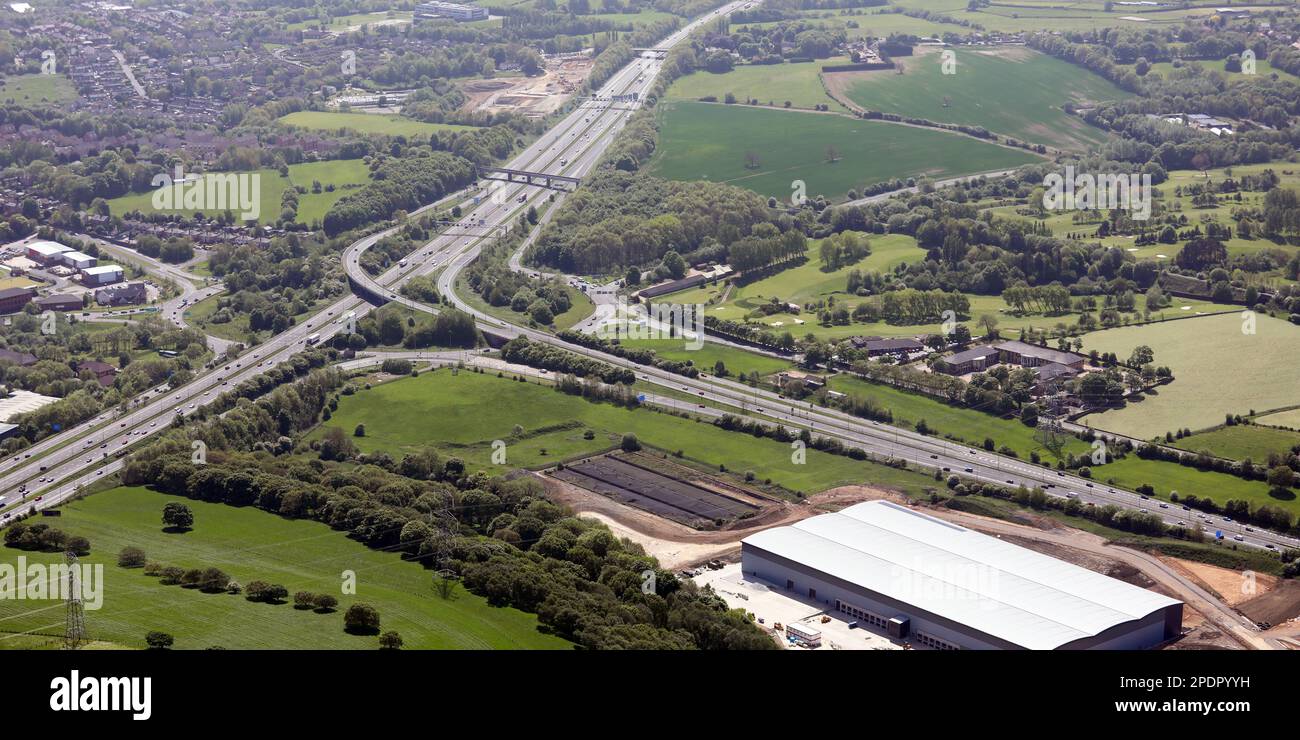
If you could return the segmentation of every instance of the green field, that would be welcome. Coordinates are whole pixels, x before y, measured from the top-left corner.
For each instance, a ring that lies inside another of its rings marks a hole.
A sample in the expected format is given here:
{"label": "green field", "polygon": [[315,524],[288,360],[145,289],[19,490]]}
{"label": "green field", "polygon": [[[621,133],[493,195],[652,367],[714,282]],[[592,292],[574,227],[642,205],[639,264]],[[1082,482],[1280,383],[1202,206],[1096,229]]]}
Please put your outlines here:
{"label": "green field", "polygon": [[1229,474],[1207,471],[1168,462],[1140,459],[1133,455],[1117,461],[1092,468],[1093,479],[1132,490],[1146,483],[1153,486],[1156,497],[1167,499],[1175,491],[1181,498],[1192,494],[1202,499],[1208,498],[1221,505],[1233,499],[1249,501],[1252,509],[1265,504],[1275,505],[1294,513],[1300,513],[1300,500],[1272,498],[1269,494],[1269,486],[1263,481],[1249,481]]}
{"label": "green field", "polygon": [[1084,350],[1110,351],[1127,358],[1135,346],[1145,344],[1153,348],[1156,366],[1170,366],[1176,379],[1140,402],[1130,402],[1127,407],[1085,417],[1087,424],[1146,440],[1180,428],[1202,429],[1222,423],[1227,414],[1244,414],[1295,405],[1300,379],[1300,364],[1295,363],[1295,348],[1300,340],[1300,327],[1263,315],[1257,316],[1256,334],[1243,334],[1243,320],[1239,312],[1142,326],[1111,329],[1084,336]]}
{"label": "green field", "polygon": [[415,138],[426,138],[434,133],[471,129],[474,127],[451,124],[425,123],[398,115],[334,111],[297,111],[277,119],[282,124],[310,129],[331,131],[348,130],[360,133]]}
{"label": "green field", "polygon": [[[299,163],[289,166],[287,179],[276,170],[267,168],[255,171],[260,177],[258,222],[271,223],[279,219],[281,208],[281,199],[285,189],[302,186],[308,191],[298,195],[297,222],[309,225],[322,219],[335,202],[356,188],[369,182],[369,170],[362,159]],[[136,211],[147,213],[152,211],[153,191],[137,193],[110,199],[108,203],[113,214],[118,215]],[[313,184],[318,180],[323,188],[320,193],[313,192]],[[182,209],[178,212],[190,217],[195,211]],[[333,193],[324,189],[334,184]],[[205,215],[214,216],[219,214],[210,213]]]}
{"label": "green field", "polygon": [[1261,416],[1255,420],[1260,424],[1264,424],[1277,427],[1284,427],[1292,429],[1300,429],[1300,407]]}
{"label": "green field", "polygon": [[[1154,203],[1173,213],[1182,213],[1196,223],[1212,220],[1229,227],[1234,226],[1233,210],[1262,209],[1265,194],[1261,192],[1240,192],[1241,201],[1222,195],[1218,204],[1210,207],[1194,205],[1192,196],[1185,190],[1189,185],[1222,182],[1228,179],[1273,170],[1283,187],[1300,188],[1300,176],[1290,162],[1270,162],[1213,169],[1207,171],[1179,170],[1169,171],[1167,180],[1153,189]],[[1039,213],[1024,204],[991,206],[983,209],[997,216],[1014,219],[1037,221],[1047,227],[1054,236],[1083,235],[1108,247],[1120,248],[1140,260],[1168,261],[1176,257],[1183,245],[1158,243],[1136,247],[1134,235],[1113,234],[1105,237],[1094,237],[1101,218],[1091,223],[1074,222],[1075,211],[1048,211]],[[1298,251],[1295,246],[1261,237],[1241,238],[1234,231],[1232,237],[1222,240],[1232,256],[1279,249],[1294,254]],[[1282,275],[1281,269],[1258,276],[1270,280],[1279,280]],[[1184,189],[1181,195],[1176,192],[1180,187]]]}
{"label": "green field", "polygon": [[[595,305],[589,297],[581,290],[568,286],[565,290],[569,296],[571,304],[568,310],[554,317],[552,325],[558,330],[568,329],[589,317],[595,312]],[[510,318],[517,318],[520,314],[516,314]]]}
{"label": "green field", "polygon": [[[449,601],[434,594],[431,572],[397,554],[372,550],[321,523],[283,518],[258,510],[189,500],[129,486],[100,493],[62,507],[63,517],[47,521],[69,533],[88,537],[93,553],[80,562],[104,565],[103,607],[84,611],[88,637],[127,647],[143,647],[146,632],[157,629],[174,635],[177,649],[376,649],[376,637],[351,635],[343,631],[343,613],[350,604],[364,601],[379,610],[382,629],[399,631],[407,647],[430,649],[563,649],[570,643],[539,632],[536,617],[514,609],[493,607],[462,589]],[[341,605],[336,612],[323,614],[297,609],[291,604],[251,603],[241,595],[209,594],[159,583],[159,578],[116,566],[117,551],[128,545],[142,548],[150,560],[186,568],[217,566],[242,584],[258,579],[284,585],[292,593],[303,590],[336,595]],[[24,643],[17,633],[63,634],[64,602],[13,601],[0,601],[0,647]],[[195,529],[183,534],[164,533],[160,521],[162,507],[169,501],[182,501],[195,512]],[[5,548],[0,559],[12,564],[21,553],[31,562],[63,562],[62,554],[27,553]],[[349,569],[356,574],[356,595],[341,594],[341,573]]]}
{"label": "green field", "polygon": [[[888,274],[896,265],[923,260],[925,255],[911,236],[899,234],[869,236],[871,254],[856,263],[831,271],[824,270],[818,254],[818,243],[815,239],[809,246],[806,262],[765,278],[730,289],[725,302],[717,302],[726,290],[726,285],[708,285],[672,294],[675,303],[710,303],[706,310],[711,316],[740,322],[749,311],[773,298],[802,305],[835,296],[837,301],[844,300],[855,303],[845,291],[849,274],[855,269],[865,273],[876,271]],[[804,325],[792,325],[796,318],[788,314],[776,314],[765,318],[765,322],[779,321],[788,328],[803,331],[812,328]],[[815,322],[815,318],[804,314],[799,320]]]}
{"label": "green field", "polygon": [[33,74],[26,74],[7,77],[0,79],[0,103],[11,103],[21,106],[30,106],[44,103],[59,105],[70,103],[78,97],[75,87],[69,79],[61,75]]}
{"label": "green field", "polygon": [[[1274,69],[1266,59],[1257,59],[1255,75],[1249,75],[1242,72],[1227,72],[1224,68],[1225,60],[1210,60],[1183,60],[1182,65],[1196,65],[1208,71],[1213,71],[1217,72],[1230,82],[1261,78],[1267,78],[1276,74],[1279,79],[1294,82],[1300,82],[1300,78],[1282,70]],[[1175,68],[1172,62],[1158,62],[1152,64],[1148,75],[1155,74],[1166,76],[1174,72]]]}
{"label": "green field", "polygon": [[991,3],[975,12],[967,12],[965,3],[958,0],[896,0],[891,4],[906,8],[937,11],[978,24],[989,31],[1040,31],[1047,29],[1060,32],[1093,30],[1110,27],[1120,27],[1140,29],[1155,26],[1182,24],[1187,17],[1207,16],[1213,13],[1213,6],[1163,12],[1152,12],[1148,8],[1116,6],[1108,13],[1102,0],[1077,0],[1067,3],[1056,0],[1011,0]]}
{"label": "green field", "polygon": [[731,92],[740,103],[756,98],[761,104],[769,104],[781,107],[787,102],[798,108],[811,108],[819,104],[825,104],[836,110],[843,110],[842,106],[827,95],[818,76],[822,65],[848,61],[841,59],[773,65],[741,65],[726,73],[718,74],[702,71],[681,77],[671,85],[667,93],[669,99],[697,100],[711,95],[719,102],[724,101],[726,94]]}
{"label": "green field", "polygon": [[[846,116],[680,101],[658,106],[662,139],[650,170],[658,176],[680,180],[710,180],[730,183],[785,201],[791,198],[796,180],[805,183],[807,198],[823,195],[832,200],[845,200],[848,190],[895,178],[923,177],[940,178],[1013,168],[1038,159],[1027,152],[1009,149],[961,135],[928,129],[860,120]],[[759,166],[747,169],[747,152],[756,154]],[[829,164],[828,146],[837,150],[836,162]]]}
{"label": "green field", "polygon": [[[845,293],[847,277],[852,270],[888,272],[897,265],[922,259],[924,255],[911,236],[899,234],[870,236],[872,253],[856,264],[831,272],[822,272],[815,241],[809,251],[809,261],[760,280],[728,289],[726,283],[710,284],[671,294],[673,302],[707,304],[706,314],[720,319],[741,322],[757,307],[773,298],[802,305],[830,298],[850,309],[867,299]],[[890,324],[882,321],[826,326],[819,325],[817,314],[802,312],[798,315],[779,313],[747,319],[774,332],[789,331],[798,338],[810,333],[822,340],[836,340],[858,335],[909,336],[940,331],[940,324],[908,325]],[[989,314],[998,318],[998,327],[1004,334],[1025,328],[1052,329],[1075,324],[1079,315],[1073,313],[1062,315],[1016,314],[1001,297],[970,294],[970,319],[961,322],[978,334],[976,323],[982,315]],[[1153,319],[1162,320],[1218,311],[1230,311],[1236,308],[1210,302],[1172,297],[1172,305],[1153,314]],[[1136,317],[1140,317],[1146,298],[1138,295]]]}
{"label": "green field", "polygon": [[325,19],[320,18],[288,24],[286,30],[292,31],[318,28],[322,27],[328,30],[337,32],[359,27],[369,24],[393,24],[410,23],[412,19],[412,11],[390,11],[388,12],[360,13]]}
{"label": "green field", "polygon": [[1084,150],[1105,140],[1106,133],[1061,110],[1061,106],[1070,102],[1079,104],[1117,99],[1130,96],[1106,80],[1078,66],[1018,46],[991,52],[955,49],[955,74],[944,74],[938,52],[895,59],[903,64],[906,72],[900,75],[891,70],[844,73],[854,79],[844,84],[849,99],[863,108],[940,122],[977,126],[1005,135],[1066,150]]}
{"label": "green field", "polygon": [[[923,420],[934,431],[933,436],[952,438],[974,446],[981,446],[986,438],[993,438],[997,447],[1005,445],[1015,451],[1023,459],[1028,460],[1031,452],[1037,452],[1045,462],[1055,462],[1058,458],[1035,438],[1036,429],[1017,420],[1000,418],[978,410],[950,405],[939,399],[922,394],[909,392],[849,375],[831,376],[829,387],[835,390],[874,401],[892,412],[895,426],[913,428],[917,421]],[[1063,454],[1073,453],[1077,455],[1085,453],[1089,447],[1083,442],[1071,436],[1062,447]]]}
{"label": "green field", "polygon": [[712,342],[706,342],[698,350],[686,349],[682,339],[622,339],[621,344],[628,347],[650,349],[659,357],[674,361],[691,362],[704,373],[713,374],[716,363],[722,361],[730,376],[757,372],[761,377],[792,368],[792,363],[782,359]]}
{"label": "green field", "polygon": [[1222,427],[1197,433],[1171,443],[1175,447],[1194,452],[1207,451],[1216,456],[1238,460],[1249,458],[1257,462],[1265,462],[1270,453],[1287,454],[1293,446],[1300,444],[1300,433],[1256,425],[1237,425],[1229,427]]}
{"label": "green field", "polygon": [[[806,464],[793,464],[789,444],[720,429],[710,424],[643,409],[628,409],[562,394],[549,387],[464,371],[454,376],[447,368],[375,386],[370,390],[343,397],[327,426],[338,426],[351,436],[358,424],[365,424],[365,437],[351,437],[362,452],[384,450],[395,456],[430,446],[460,457],[474,468],[501,470],[491,462],[493,440],[505,441],[507,467],[541,467],[618,446],[623,434],[633,431],[642,443],[670,451],[682,450],[684,457],[711,466],[723,464],[731,471],[749,471],[791,489],[810,493],[846,483],[878,484],[915,492],[934,482],[927,476],[808,449]],[[515,424],[523,427],[523,435],[512,437]],[[582,438],[588,428],[596,434],[592,440]]]}

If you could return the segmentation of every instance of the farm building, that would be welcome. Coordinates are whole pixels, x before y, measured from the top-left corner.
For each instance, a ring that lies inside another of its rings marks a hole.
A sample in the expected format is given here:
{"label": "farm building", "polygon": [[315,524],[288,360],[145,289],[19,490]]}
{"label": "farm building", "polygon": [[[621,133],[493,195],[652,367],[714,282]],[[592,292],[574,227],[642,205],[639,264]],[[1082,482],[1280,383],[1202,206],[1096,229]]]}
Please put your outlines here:
{"label": "farm building", "polygon": [[973,372],[981,372],[998,362],[999,351],[994,348],[987,346],[980,346],[962,351],[941,359],[936,368],[944,372],[955,375],[961,375]]}
{"label": "farm building", "polygon": [[939,649],[1142,649],[1155,646],[1181,634],[1183,602],[886,501],[871,501],[751,535],[742,541],[742,570],[745,575],[823,605],[866,628],[915,645]]}
{"label": "farm building", "polygon": [[867,337],[853,337],[849,340],[855,348],[866,351],[871,358],[883,355],[905,355],[924,350],[925,346],[920,341],[910,338],[884,338],[875,336]]}
{"label": "farm building", "polygon": [[28,258],[42,265],[59,264],[61,254],[74,251],[69,247],[51,241],[35,241],[27,245],[26,253]]}
{"label": "farm building", "polygon": [[1019,341],[1005,341],[991,346],[998,351],[1002,362],[1019,365],[1023,367],[1035,367],[1051,363],[1057,363],[1076,370],[1082,370],[1086,357],[1074,353],[1052,349]]}
{"label": "farm building", "polygon": [[119,282],[123,280],[124,274],[121,267],[114,265],[92,267],[81,270],[82,282],[88,286],[107,285]]}

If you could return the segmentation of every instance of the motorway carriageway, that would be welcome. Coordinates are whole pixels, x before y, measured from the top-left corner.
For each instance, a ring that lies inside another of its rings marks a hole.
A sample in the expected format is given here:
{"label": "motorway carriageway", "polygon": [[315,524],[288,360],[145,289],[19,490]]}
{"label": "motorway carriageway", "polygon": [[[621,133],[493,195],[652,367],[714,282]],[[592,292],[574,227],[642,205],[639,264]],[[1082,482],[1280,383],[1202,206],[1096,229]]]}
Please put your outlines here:
{"label": "motorway carriageway", "polygon": [[[483,234],[465,240],[458,250],[455,236],[441,235],[413,254],[415,265],[391,268],[376,280],[359,269],[359,254],[400,227],[394,227],[362,239],[346,250],[344,264],[351,278],[381,299],[397,302],[415,310],[436,313],[438,309],[397,295],[401,285],[411,277],[444,269],[438,287],[457,307],[475,316],[486,331],[506,337],[523,336],[637,372],[638,379],[695,394],[705,401],[747,408],[764,417],[861,447],[875,457],[907,460],[913,467],[946,468],[960,476],[1003,485],[1043,486],[1051,496],[1076,495],[1083,503],[1112,503],[1134,509],[1157,507],[1160,502],[1146,502],[1138,495],[1006,457],[852,417],[838,411],[786,400],[774,393],[707,376],[693,380],[560,341],[548,334],[512,325],[468,306],[457,297],[453,287],[460,270],[472,262],[495,227],[511,223],[545,189],[518,183],[501,186],[497,198],[472,209],[461,223],[482,225]],[[584,104],[510,163],[509,168],[580,176],[595,164],[626,117],[616,107]],[[278,363],[300,349],[306,335],[313,332],[311,323],[284,332],[260,347],[265,361],[241,370],[226,365],[227,382],[236,383],[261,372],[262,365]],[[610,79],[597,95],[605,98],[649,86],[661,65],[660,59],[638,59]],[[185,404],[216,381],[211,376],[171,393],[162,403],[126,419],[128,431],[165,414],[166,407],[181,404],[181,414],[194,410]],[[352,311],[358,317],[371,310],[371,305],[349,297],[325,312],[327,324],[316,329],[324,340],[343,329],[339,320]],[[1265,531],[1248,532],[1238,523],[1219,522],[1211,528],[1243,536],[1249,545],[1299,546],[1300,541]],[[1195,511],[1151,508],[1168,521],[1203,526]],[[678,42],[701,23],[745,5],[735,2],[674,33],[661,47]],[[67,464],[51,471],[57,479],[70,478],[81,468],[73,454]],[[70,485],[42,504],[71,495]],[[556,168],[555,164],[571,155],[573,160]],[[21,472],[31,477],[34,464]],[[0,485],[9,485],[11,476],[3,477]],[[517,194],[526,196],[518,206]]]}

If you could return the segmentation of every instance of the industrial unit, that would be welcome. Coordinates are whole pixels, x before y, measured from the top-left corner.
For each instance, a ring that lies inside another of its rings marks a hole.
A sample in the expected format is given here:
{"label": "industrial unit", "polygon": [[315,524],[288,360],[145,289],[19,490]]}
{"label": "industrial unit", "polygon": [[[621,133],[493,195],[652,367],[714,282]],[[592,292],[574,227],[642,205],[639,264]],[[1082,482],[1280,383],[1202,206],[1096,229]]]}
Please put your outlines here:
{"label": "industrial unit", "polygon": [[50,241],[34,241],[27,245],[27,257],[42,265],[61,264],[59,256],[65,253],[74,251],[70,247]]}
{"label": "industrial unit", "polygon": [[63,264],[73,269],[82,270],[89,268],[94,267],[98,264],[96,258],[90,255],[77,251],[68,251],[59,255],[59,258]]}
{"label": "industrial unit", "polygon": [[101,286],[121,282],[124,277],[123,269],[116,265],[106,265],[87,268],[80,271],[83,284],[90,286]]}
{"label": "industrial unit", "polygon": [[871,501],[749,536],[742,541],[742,570],[745,578],[756,579],[819,603],[864,627],[919,646],[941,649],[1141,649],[1155,646],[1181,634],[1182,602],[890,502]]}
{"label": "industrial unit", "polygon": [[435,1],[416,4],[414,13],[416,17],[445,17],[459,22],[485,20],[489,17],[488,9],[482,7],[452,3]]}

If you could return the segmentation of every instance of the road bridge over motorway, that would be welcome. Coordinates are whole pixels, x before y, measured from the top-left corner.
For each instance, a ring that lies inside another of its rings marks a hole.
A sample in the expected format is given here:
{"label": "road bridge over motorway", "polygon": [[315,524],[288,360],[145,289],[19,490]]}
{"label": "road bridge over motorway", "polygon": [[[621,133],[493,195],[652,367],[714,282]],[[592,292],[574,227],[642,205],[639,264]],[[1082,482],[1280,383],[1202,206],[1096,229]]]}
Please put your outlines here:
{"label": "road bridge over motorway", "polygon": [[512,183],[524,183],[556,190],[572,191],[577,189],[581,182],[580,178],[576,177],[500,167],[484,167],[479,169],[479,176],[483,179],[500,181]]}

